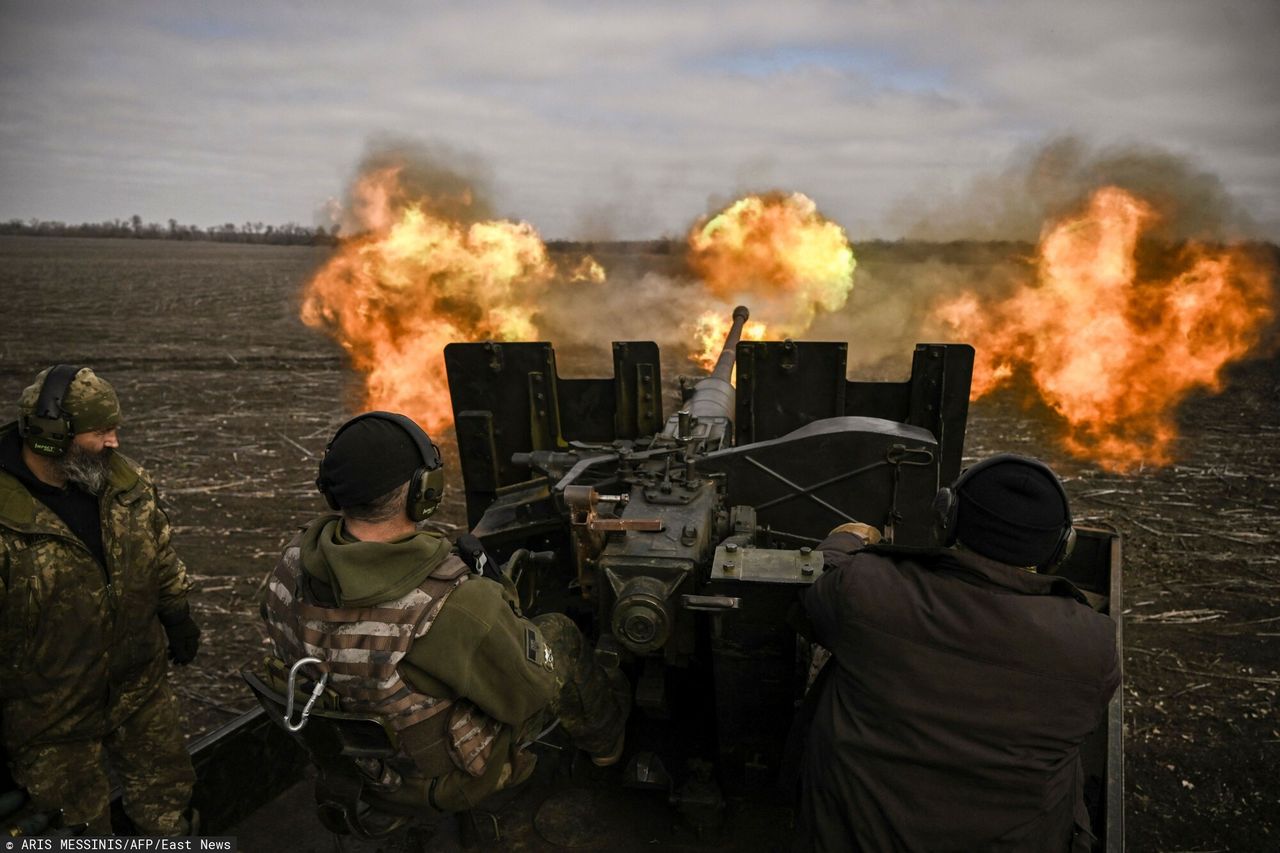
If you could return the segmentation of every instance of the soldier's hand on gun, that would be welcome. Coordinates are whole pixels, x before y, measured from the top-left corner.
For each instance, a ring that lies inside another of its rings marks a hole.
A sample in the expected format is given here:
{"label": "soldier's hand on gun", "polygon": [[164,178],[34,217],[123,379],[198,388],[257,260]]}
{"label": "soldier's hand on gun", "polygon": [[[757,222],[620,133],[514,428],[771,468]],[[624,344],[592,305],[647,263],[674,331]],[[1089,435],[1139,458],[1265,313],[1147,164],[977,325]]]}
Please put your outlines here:
{"label": "soldier's hand on gun", "polygon": [[168,659],[178,665],[186,665],[195,659],[199,647],[200,629],[191,616],[189,609],[185,609],[180,613],[167,615],[161,614],[160,618],[168,639]]}
{"label": "soldier's hand on gun", "polygon": [[882,534],[878,529],[870,525],[860,522],[855,521],[842,524],[830,531],[830,534],[843,533],[850,533],[858,536],[864,540],[867,544],[875,544],[882,540]]}

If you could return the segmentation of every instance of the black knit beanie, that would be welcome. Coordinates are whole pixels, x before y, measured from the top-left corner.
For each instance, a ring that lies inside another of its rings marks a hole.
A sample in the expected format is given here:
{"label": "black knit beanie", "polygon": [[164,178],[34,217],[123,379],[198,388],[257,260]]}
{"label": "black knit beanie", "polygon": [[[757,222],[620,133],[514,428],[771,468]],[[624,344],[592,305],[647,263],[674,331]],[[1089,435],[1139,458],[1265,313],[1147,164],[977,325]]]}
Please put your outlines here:
{"label": "black knit beanie", "polygon": [[958,481],[957,498],[956,538],[970,549],[986,557],[1014,566],[1041,566],[1052,558],[1071,517],[1064,495],[1052,472],[1034,460],[1007,454]]}
{"label": "black knit beanie", "polygon": [[341,509],[367,504],[407,482],[423,463],[420,451],[405,429],[392,421],[367,416],[340,430],[321,461],[319,483]]}

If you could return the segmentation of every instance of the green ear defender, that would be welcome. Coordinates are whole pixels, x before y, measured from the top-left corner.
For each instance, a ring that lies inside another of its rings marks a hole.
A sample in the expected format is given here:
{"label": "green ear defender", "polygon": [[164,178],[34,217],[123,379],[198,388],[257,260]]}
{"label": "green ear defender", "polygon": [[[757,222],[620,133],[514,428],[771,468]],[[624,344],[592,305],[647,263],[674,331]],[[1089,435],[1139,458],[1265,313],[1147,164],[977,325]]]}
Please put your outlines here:
{"label": "green ear defender", "polygon": [[438,449],[431,443],[432,450],[436,451],[436,466],[431,468],[419,468],[411,479],[407,505],[407,514],[411,520],[420,521],[429,517],[438,509],[444,492],[444,472],[439,459]]}
{"label": "green ear defender", "polygon": [[75,376],[84,368],[78,366],[61,364],[52,367],[46,375],[33,411],[19,418],[19,432],[26,443],[35,453],[50,457],[62,457],[75,437],[71,416],[62,406]]}

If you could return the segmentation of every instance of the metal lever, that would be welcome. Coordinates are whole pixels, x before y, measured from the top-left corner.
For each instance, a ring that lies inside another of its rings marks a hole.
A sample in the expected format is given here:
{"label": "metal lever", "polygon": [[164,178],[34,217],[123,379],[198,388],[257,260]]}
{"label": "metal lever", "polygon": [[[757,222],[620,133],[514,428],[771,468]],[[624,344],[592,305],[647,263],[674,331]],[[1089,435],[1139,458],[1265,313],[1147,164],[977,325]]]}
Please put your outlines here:
{"label": "metal lever", "polygon": [[600,495],[591,486],[571,485],[564,488],[564,500],[570,510],[570,524],[596,532],[643,531],[655,532],[664,529],[663,519],[634,519],[602,518],[596,512],[596,505],[602,501],[625,503],[629,501],[630,495]]}
{"label": "metal lever", "polygon": [[681,596],[681,607],[688,610],[715,611],[737,610],[740,606],[740,598],[731,596],[705,595],[698,595],[686,594]]}
{"label": "metal lever", "polygon": [[316,683],[308,700],[302,710],[298,723],[295,725],[292,720],[296,688],[297,673],[302,666],[309,664],[323,664],[322,660],[315,657],[306,657],[298,660],[290,668],[287,685],[286,700],[286,710],[283,719],[283,723],[288,730],[295,733],[302,730],[316,701],[324,690],[329,676],[328,672],[322,672],[321,678]]}

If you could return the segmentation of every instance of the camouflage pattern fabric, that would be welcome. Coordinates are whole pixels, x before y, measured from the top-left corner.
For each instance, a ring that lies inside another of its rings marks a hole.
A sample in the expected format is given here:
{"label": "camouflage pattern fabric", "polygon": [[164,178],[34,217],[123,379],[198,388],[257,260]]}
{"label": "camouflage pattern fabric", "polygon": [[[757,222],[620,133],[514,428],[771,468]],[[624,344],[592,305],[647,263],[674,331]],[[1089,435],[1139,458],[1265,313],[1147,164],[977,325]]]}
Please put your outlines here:
{"label": "camouflage pattern fabric", "polygon": [[[121,411],[118,397],[112,385],[89,368],[82,368],[75,376],[62,403],[62,407],[71,417],[73,432],[80,433],[117,427],[121,421]],[[45,379],[52,367],[42,371],[37,375],[33,384],[24,389],[19,402],[20,413],[25,416],[33,413]]]}
{"label": "camouflage pattern fabric", "polygon": [[549,613],[534,617],[531,621],[538,627],[553,665],[557,689],[550,711],[557,717],[577,747],[593,755],[604,755],[614,748],[623,732],[631,703],[629,683],[619,671],[608,672],[597,663],[581,632],[571,619],[560,613]]}
{"label": "camouflage pattern fabric", "polygon": [[448,723],[449,742],[447,746],[450,757],[458,768],[475,777],[483,776],[493,751],[495,742],[502,729],[502,724],[482,712],[466,699],[455,700]]}
{"label": "camouflage pattern fabric", "polygon": [[106,491],[100,500],[103,514],[102,534],[107,560],[106,571],[54,513],[33,498],[16,479],[0,471],[0,649],[0,699],[3,703],[4,742],[13,750],[43,742],[102,736],[133,714],[160,684],[167,671],[166,638],[156,614],[183,611],[189,586],[185,568],[172,548],[170,522],[159,506],[155,488],[143,472],[119,453],[113,453]]}
{"label": "camouflage pattern fabric", "polygon": [[[16,478],[0,470],[0,651],[0,714],[3,720],[3,742],[10,756],[29,755],[39,748],[76,743],[83,756],[86,742],[99,741],[97,749],[153,701],[167,674],[166,639],[157,614],[185,611],[189,586],[185,568],[171,546],[171,528],[150,478],[135,464],[118,452],[112,454],[106,488],[100,499],[103,543],[107,564],[104,568],[54,513],[32,497]],[[52,760],[38,783],[48,789],[62,764]],[[165,736],[164,743],[182,742],[176,729]]]}
{"label": "camouflage pattern fabric", "polygon": [[189,828],[184,813],[188,805],[195,775],[182,732],[182,725],[175,699],[167,684],[162,684],[136,712],[101,740],[78,740],[37,746],[17,752],[12,761],[15,779],[27,789],[36,807],[44,811],[62,810],[64,825],[88,824],[90,834],[111,835],[109,796],[111,789],[108,766],[114,771],[124,789],[124,809],[141,834],[155,836],[185,835]]}
{"label": "camouflage pattern fabric", "polygon": [[322,659],[321,669],[330,675],[329,687],[341,697],[344,710],[380,715],[397,731],[429,719],[448,708],[449,702],[411,690],[402,679],[397,668],[413,642],[427,634],[453,589],[469,578],[469,568],[456,556],[448,557],[421,585],[400,597],[380,603],[377,607],[329,607],[306,601],[301,591],[303,573],[298,536],[286,548],[272,575],[262,611],[277,657],[287,665],[306,656]]}

